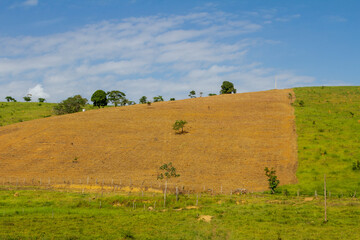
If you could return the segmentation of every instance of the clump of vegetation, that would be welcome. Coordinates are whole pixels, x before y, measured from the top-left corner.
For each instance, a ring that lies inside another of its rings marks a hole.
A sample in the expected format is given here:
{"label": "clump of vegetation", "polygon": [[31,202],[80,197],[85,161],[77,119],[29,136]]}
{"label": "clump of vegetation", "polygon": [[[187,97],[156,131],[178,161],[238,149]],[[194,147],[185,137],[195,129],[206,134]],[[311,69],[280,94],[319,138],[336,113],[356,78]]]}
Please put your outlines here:
{"label": "clump of vegetation", "polygon": [[275,193],[275,189],[276,189],[280,182],[277,178],[276,173],[276,172],[272,167],[270,171],[268,167],[265,167],[264,172],[265,170],[265,174],[268,178],[269,186],[270,191],[271,189],[271,194],[273,194]]}
{"label": "clump of vegetation", "polygon": [[31,96],[27,95],[29,96],[24,96],[23,98],[26,102],[30,102],[31,100]]}
{"label": "clump of vegetation", "polygon": [[8,96],[4,98],[8,101],[6,102],[17,102],[13,97],[9,96]]}
{"label": "clump of vegetation", "polygon": [[149,101],[147,101],[147,97],[146,96],[142,96],[139,100],[139,103],[141,104],[145,104]]}
{"label": "clump of vegetation", "polygon": [[224,81],[222,84],[220,92],[220,94],[227,94],[236,93],[236,89],[234,87],[233,83],[232,83],[228,81]]}
{"label": "clump of vegetation", "polygon": [[46,99],[44,98],[38,98],[38,102],[41,103],[45,102]]}
{"label": "clump of vegetation", "polygon": [[65,114],[78,112],[84,107],[87,102],[87,100],[86,98],[82,98],[81,95],[76,95],[73,97],[69,97],[68,99],[64,100],[54,107],[54,112],[56,115],[60,115]]}
{"label": "clump of vegetation", "polygon": [[191,91],[190,92],[188,96],[191,98],[196,98],[195,94],[196,96],[196,92],[193,90]]}
{"label": "clump of vegetation", "polygon": [[304,103],[305,104],[303,100],[301,100],[297,102],[299,103],[297,104],[301,107],[304,107]]}
{"label": "clump of vegetation", "polygon": [[156,102],[164,101],[163,97],[159,95],[155,97],[153,97],[153,101]]}
{"label": "clump of vegetation", "polygon": [[355,162],[353,162],[353,166],[352,169],[355,170],[360,170],[360,161],[358,160]]}
{"label": "clump of vegetation", "polygon": [[181,133],[179,134],[184,133],[183,127],[184,129],[185,124],[187,124],[187,122],[183,120],[176,120],[173,126],[173,128],[175,131],[179,131],[181,128],[181,132],[178,133]]}
{"label": "clump of vegetation", "polygon": [[170,98],[170,101],[175,101],[175,98]]}
{"label": "clump of vegetation", "polygon": [[209,93],[208,96],[216,96],[218,94],[213,93]]}
{"label": "clump of vegetation", "polygon": [[163,172],[158,174],[157,179],[160,180],[164,179],[169,179],[173,177],[175,178],[180,176],[181,175],[176,173],[176,169],[177,168],[173,167],[172,162],[170,162],[168,163],[166,165],[166,163],[162,165],[159,169],[163,171]]}

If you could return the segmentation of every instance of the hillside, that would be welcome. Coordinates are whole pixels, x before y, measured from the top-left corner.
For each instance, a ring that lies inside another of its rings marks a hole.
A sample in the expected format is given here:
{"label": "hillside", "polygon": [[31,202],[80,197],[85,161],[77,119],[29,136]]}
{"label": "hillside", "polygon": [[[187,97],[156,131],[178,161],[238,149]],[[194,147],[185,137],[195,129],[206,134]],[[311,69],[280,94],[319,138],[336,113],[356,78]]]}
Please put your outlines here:
{"label": "hillside", "polygon": [[[27,182],[33,181],[38,182],[40,178],[47,182],[50,177],[52,182],[86,182],[88,177],[90,183],[105,181],[109,183],[113,179],[115,183],[151,186],[157,186],[159,182],[156,178],[160,165],[171,161],[181,176],[170,183],[196,190],[210,189],[219,192],[222,185],[223,191],[239,188],[245,188],[251,191],[267,190],[267,182],[264,172],[264,167],[274,167],[282,184],[296,183],[295,175],[297,162],[296,136],[294,122],[294,113],[288,95],[293,90],[273,90],[271,91],[207,97],[170,102],[153,103],[151,106],[141,105],[102,109],[18,123],[0,128],[0,178],[21,181],[25,178]],[[186,134],[176,134],[172,129],[173,122],[181,119],[187,121]]]}
{"label": "hillside", "polygon": [[[353,163],[360,160],[360,86],[355,87],[318,87],[296,88],[294,90],[297,99],[295,103],[296,126],[298,137],[298,147],[299,151],[298,156],[299,162],[297,174],[299,185],[288,187],[296,192],[298,188],[303,193],[310,194],[314,194],[315,190],[319,193],[323,191],[324,173],[327,177],[327,185],[330,192],[334,195],[341,195],[352,196],[355,192],[360,193],[360,170],[352,170]],[[298,105],[300,101],[304,102],[303,106]]]}
{"label": "hillside", "polygon": [[3,126],[19,122],[27,121],[51,116],[53,113],[52,109],[57,104],[51,103],[46,103],[24,102],[0,102],[0,126]]}

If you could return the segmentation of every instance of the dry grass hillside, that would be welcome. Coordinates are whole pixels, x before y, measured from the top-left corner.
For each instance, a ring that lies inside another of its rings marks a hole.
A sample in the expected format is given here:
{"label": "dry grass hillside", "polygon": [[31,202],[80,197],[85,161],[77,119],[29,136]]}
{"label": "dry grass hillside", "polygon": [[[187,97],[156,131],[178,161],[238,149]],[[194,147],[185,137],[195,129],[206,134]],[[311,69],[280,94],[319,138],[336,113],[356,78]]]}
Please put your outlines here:
{"label": "dry grass hillside", "polygon": [[[42,178],[45,183],[50,177],[52,182],[71,181],[84,183],[88,177],[91,183],[104,181],[109,183],[112,179],[116,183],[150,186],[159,186],[156,178],[160,165],[171,161],[181,176],[171,181],[172,184],[198,190],[213,189],[218,192],[222,186],[224,191],[239,188],[245,188],[251,191],[267,190],[267,182],[264,172],[264,167],[274,167],[282,184],[296,183],[297,151],[294,112],[287,94],[293,90],[273,90],[271,91],[215,96],[169,102],[154,103],[150,106],[140,105],[102,109],[18,123],[0,128],[0,180],[11,178],[29,181]],[[175,134],[172,126],[175,120],[187,120],[186,134]]]}

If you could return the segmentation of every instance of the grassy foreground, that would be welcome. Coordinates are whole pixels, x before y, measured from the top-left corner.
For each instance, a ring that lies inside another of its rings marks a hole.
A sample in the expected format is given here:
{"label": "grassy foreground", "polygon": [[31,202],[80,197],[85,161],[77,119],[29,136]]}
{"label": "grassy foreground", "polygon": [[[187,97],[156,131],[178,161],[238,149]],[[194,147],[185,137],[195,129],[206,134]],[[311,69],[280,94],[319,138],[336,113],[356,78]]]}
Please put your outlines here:
{"label": "grassy foreground", "polygon": [[[47,190],[7,190],[3,188],[0,192],[0,239],[356,239],[360,238],[360,231],[353,231],[360,228],[360,203],[358,198],[330,198],[328,202],[328,223],[323,223],[323,198],[311,199],[306,199],[302,197],[287,197],[283,195],[269,195],[257,194],[252,195],[212,196],[206,195],[198,196],[198,208],[196,208],[197,195],[181,195],[178,203],[174,196],[168,196],[167,207],[162,208],[163,200],[162,195],[149,196],[115,195],[111,193],[103,194],[93,194],[69,193]],[[212,217],[210,222],[199,219],[204,215]],[[153,208],[156,203],[155,209],[149,210],[149,206]]]}
{"label": "grassy foreground", "polygon": [[298,189],[304,194],[314,194],[315,190],[319,193],[323,192],[324,174],[326,174],[328,189],[333,196],[353,196],[356,192],[360,194],[360,169],[352,170],[353,163],[360,160],[360,87],[310,87],[308,88],[295,88],[296,100],[294,104],[296,119],[296,129],[298,137],[298,162],[297,177],[300,184],[293,186],[285,186],[293,192]]}

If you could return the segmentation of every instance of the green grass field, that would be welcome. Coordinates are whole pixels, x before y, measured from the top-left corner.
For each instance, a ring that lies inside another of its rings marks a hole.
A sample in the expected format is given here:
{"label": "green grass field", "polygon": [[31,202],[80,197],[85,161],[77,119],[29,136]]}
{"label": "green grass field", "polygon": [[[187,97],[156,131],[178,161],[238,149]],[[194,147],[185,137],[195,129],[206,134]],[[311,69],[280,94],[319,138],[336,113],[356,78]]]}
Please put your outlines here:
{"label": "green grass field", "polygon": [[[206,195],[198,196],[198,208],[186,209],[186,206],[196,206],[196,195],[181,195],[178,203],[174,196],[168,196],[167,207],[162,208],[163,200],[162,195],[122,195],[110,193],[102,194],[92,194],[70,193],[48,190],[28,190],[2,189],[0,193],[0,239],[360,239],[360,232],[355,230],[360,228],[360,199],[331,197],[328,201],[328,222],[324,223],[324,210],[322,197],[307,202],[303,197],[287,197],[283,195],[265,195],[267,194],[215,196]],[[213,216],[210,223],[198,218],[203,215]],[[156,201],[155,210],[148,210],[153,207]]]}
{"label": "green grass field", "polygon": [[24,102],[0,102],[0,126],[3,126],[19,122],[27,121],[35,119],[49,117],[53,115],[52,109],[57,104],[51,103],[46,103]]}
{"label": "green grass field", "polygon": [[[283,187],[289,189],[293,192],[299,190],[305,194],[314,194],[315,190],[319,193],[323,190],[324,174],[326,174],[328,189],[334,195],[341,195],[352,196],[355,192],[360,193],[360,170],[352,170],[353,163],[360,160],[360,87],[311,87],[307,88],[295,88],[296,102],[294,103],[295,109],[297,134],[298,136],[298,165],[297,176],[299,185]],[[303,106],[298,103],[301,101],[305,102]]]}
{"label": "green grass field", "polygon": [[[32,120],[42,118],[53,116],[55,115],[53,111],[53,107],[57,105],[57,103],[47,103],[25,102],[0,102],[0,126],[3,126],[20,122]],[[84,108],[87,110],[99,109],[87,103]],[[108,107],[114,107],[112,106],[105,106]]]}

